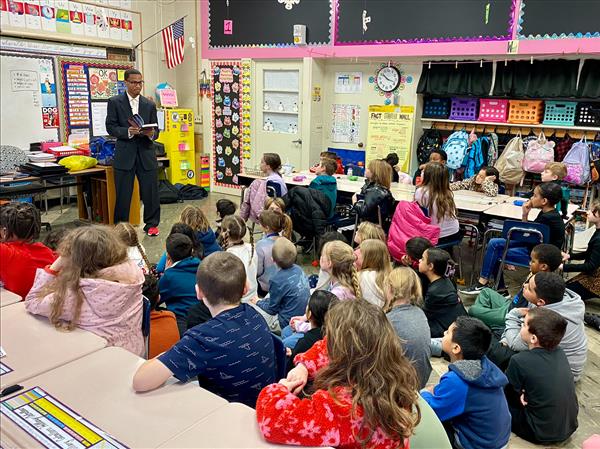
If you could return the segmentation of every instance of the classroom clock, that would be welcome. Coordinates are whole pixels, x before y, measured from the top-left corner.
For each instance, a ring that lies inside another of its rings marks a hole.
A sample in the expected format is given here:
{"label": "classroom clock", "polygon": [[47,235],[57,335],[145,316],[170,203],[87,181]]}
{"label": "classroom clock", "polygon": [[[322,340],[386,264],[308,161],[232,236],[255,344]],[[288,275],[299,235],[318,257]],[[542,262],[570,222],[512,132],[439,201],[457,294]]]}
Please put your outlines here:
{"label": "classroom clock", "polygon": [[401,79],[401,75],[400,70],[396,67],[392,65],[385,65],[377,72],[375,80],[377,88],[384,92],[392,92],[396,90],[400,84]]}

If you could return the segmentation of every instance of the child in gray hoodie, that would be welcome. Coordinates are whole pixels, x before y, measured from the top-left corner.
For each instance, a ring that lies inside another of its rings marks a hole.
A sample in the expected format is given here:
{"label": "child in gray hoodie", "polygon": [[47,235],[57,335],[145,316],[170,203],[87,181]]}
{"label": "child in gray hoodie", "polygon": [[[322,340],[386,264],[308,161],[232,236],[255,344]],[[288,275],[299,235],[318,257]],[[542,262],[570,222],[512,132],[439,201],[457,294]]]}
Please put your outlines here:
{"label": "child in gray hoodie", "polygon": [[587,338],[585,333],[583,320],[585,311],[585,306],[579,295],[567,289],[565,282],[561,276],[555,273],[543,272],[538,272],[524,284],[523,295],[529,304],[527,308],[515,308],[506,315],[506,328],[499,343],[516,352],[524,351],[528,349],[527,343],[521,338],[520,331],[528,310],[537,307],[545,307],[558,313],[567,321],[567,329],[559,345],[566,355],[576,383],[581,377],[587,356]]}

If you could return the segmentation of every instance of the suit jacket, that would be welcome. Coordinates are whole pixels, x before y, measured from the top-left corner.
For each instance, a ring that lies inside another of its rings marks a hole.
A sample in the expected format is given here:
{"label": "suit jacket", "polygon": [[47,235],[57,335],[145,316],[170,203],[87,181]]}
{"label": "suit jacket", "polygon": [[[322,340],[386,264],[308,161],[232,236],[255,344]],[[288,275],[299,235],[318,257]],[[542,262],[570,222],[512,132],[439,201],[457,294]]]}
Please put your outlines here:
{"label": "suit jacket", "polygon": [[[156,170],[158,165],[156,158],[152,139],[142,135],[135,136],[130,139],[128,135],[128,129],[130,126],[128,119],[133,115],[126,91],[125,93],[111,97],[108,101],[106,121],[105,120],[106,129],[111,136],[117,138],[114,161],[113,165],[115,169],[130,170],[134,168],[137,154],[139,153],[143,170]],[[140,95],[138,113],[143,119],[145,123],[158,123],[156,106],[148,99]],[[157,134],[153,137],[157,138]]]}

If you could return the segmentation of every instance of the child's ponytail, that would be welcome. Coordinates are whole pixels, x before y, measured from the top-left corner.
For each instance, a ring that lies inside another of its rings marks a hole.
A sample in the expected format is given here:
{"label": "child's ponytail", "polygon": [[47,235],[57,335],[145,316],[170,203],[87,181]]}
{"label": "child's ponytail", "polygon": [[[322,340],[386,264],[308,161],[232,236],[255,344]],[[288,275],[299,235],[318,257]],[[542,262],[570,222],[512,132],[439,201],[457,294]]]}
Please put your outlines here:
{"label": "child's ponytail", "polygon": [[433,265],[433,271],[435,274],[444,278],[451,278],[454,276],[456,269],[456,264],[451,258],[450,254],[446,251],[442,249],[433,247],[426,250],[427,258],[427,263]]}

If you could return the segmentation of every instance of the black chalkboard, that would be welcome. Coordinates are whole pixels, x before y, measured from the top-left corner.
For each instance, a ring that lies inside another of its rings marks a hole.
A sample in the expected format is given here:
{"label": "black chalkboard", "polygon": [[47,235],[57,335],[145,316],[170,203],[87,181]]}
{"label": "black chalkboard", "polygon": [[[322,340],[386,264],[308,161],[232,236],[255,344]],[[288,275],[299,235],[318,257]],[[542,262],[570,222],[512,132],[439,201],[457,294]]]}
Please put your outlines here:
{"label": "black chalkboard", "polygon": [[[281,3],[276,0],[229,0],[229,8],[226,0],[209,0],[210,23],[209,46],[214,47],[251,45],[288,44],[293,44],[293,25],[298,24],[307,25],[306,38],[308,43],[317,44],[330,44],[331,4],[329,0],[301,0],[297,3],[291,2],[292,9],[286,9],[285,3]],[[224,34],[224,20],[233,20],[232,35]]]}
{"label": "black chalkboard", "polygon": [[522,7],[522,22],[519,34],[527,37],[540,35],[541,36],[556,34],[576,35],[581,32],[582,36],[587,33],[598,35],[600,31],[600,0],[523,0]]}
{"label": "black chalkboard", "polygon": [[[339,0],[337,36],[336,43],[366,42],[421,42],[436,41],[509,39],[512,9],[512,0]],[[367,31],[363,32],[363,8],[371,19],[367,26]]]}

